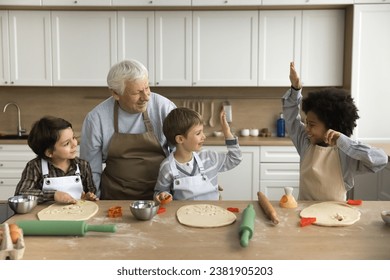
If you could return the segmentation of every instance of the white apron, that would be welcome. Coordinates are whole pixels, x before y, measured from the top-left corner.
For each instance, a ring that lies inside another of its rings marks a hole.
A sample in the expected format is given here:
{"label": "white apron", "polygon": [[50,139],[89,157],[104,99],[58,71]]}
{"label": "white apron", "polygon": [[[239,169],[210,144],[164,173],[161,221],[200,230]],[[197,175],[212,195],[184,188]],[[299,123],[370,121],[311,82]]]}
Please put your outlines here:
{"label": "white apron", "polygon": [[80,199],[83,191],[83,187],[78,164],[76,164],[77,168],[76,175],[70,176],[52,177],[48,177],[49,172],[48,167],[48,163],[46,159],[41,159],[43,179],[43,183],[42,190],[45,191],[52,191],[52,190],[65,192],[71,195],[75,199]]}
{"label": "white apron", "polygon": [[301,164],[300,179],[299,200],[333,201],[346,201],[346,192],[343,179],[339,157],[338,148],[336,147],[323,147],[316,145],[310,145]]}
{"label": "white apron", "polygon": [[179,174],[173,154],[172,152],[169,157],[170,167],[172,171],[174,179],[172,192],[174,200],[219,200],[219,195],[218,188],[213,186],[210,181],[207,177],[205,173],[204,167],[198,155],[194,151],[193,155],[196,163],[200,170],[200,174],[179,178]]}

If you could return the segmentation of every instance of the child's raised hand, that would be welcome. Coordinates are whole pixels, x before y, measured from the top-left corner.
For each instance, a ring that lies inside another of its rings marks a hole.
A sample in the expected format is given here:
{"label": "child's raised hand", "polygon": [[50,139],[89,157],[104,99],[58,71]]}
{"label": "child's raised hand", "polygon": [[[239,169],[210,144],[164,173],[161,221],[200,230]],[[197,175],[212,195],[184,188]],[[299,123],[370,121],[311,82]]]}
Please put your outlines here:
{"label": "child's raised hand", "polygon": [[223,106],[220,113],[220,121],[222,129],[223,134],[226,139],[230,139],[234,138],[233,134],[231,132],[230,127],[226,119],[226,114],[223,108]]}
{"label": "child's raised hand", "polygon": [[73,204],[77,203],[77,200],[75,199],[69,194],[65,192],[60,191],[56,191],[54,195],[54,200],[57,202],[67,204]]}
{"label": "child's raised hand", "polygon": [[298,75],[296,71],[294,62],[291,62],[290,65],[290,72],[289,76],[292,87],[296,89],[301,89],[302,87],[299,76]]}
{"label": "child's raised hand", "polygon": [[330,145],[331,146],[335,146],[337,144],[337,140],[339,139],[341,133],[331,129],[329,129],[325,134],[324,138],[324,142]]}

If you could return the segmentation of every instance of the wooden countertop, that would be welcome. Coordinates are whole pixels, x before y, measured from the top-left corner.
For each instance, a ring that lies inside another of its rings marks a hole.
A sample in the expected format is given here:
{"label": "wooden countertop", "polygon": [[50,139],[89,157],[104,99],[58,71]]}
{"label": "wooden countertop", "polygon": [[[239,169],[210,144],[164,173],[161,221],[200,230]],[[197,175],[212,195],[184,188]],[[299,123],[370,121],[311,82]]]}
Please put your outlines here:
{"label": "wooden countertop", "polygon": [[[84,237],[66,236],[25,236],[25,243],[26,247],[23,259],[51,260],[49,259],[66,260],[86,259],[91,260],[109,259],[124,260],[128,259],[149,260],[233,260],[242,259],[253,260],[257,259],[278,260],[292,259],[301,260],[340,260],[344,259],[353,260],[390,259],[390,226],[385,225],[380,216],[381,210],[390,210],[390,201],[364,201],[361,206],[356,206],[361,212],[361,219],[352,226],[342,227],[324,227],[312,225],[304,227],[299,227],[299,212],[314,202],[300,202],[297,209],[284,209],[279,207],[277,202],[272,202],[281,222],[275,226],[265,217],[257,201],[174,201],[166,207],[166,213],[156,215],[151,221],[138,221],[132,215],[129,209],[129,201],[98,201],[99,212],[86,223],[91,224],[106,224],[115,223],[117,227],[117,233],[108,233],[88,232]],[[241,210],[237,215],[237,221],[231,225],[219,228],[205,229],[187,227],[178,223],[175,215],[178,207],[189,204],[208,203],[225,207],[237,207]],[[241,221],[242,212],[249,204],[253,204],[256,214],[254,235],[246,248],[240,246],[238,232]],[[36,213],[48,205],[38,205],[31,214],[15,215],[6,222],[12,223],[18,220],[29,220],[36,219]],[[116,205],[122,206],[124,214],[122,218],[106,218],[108,208]]]}

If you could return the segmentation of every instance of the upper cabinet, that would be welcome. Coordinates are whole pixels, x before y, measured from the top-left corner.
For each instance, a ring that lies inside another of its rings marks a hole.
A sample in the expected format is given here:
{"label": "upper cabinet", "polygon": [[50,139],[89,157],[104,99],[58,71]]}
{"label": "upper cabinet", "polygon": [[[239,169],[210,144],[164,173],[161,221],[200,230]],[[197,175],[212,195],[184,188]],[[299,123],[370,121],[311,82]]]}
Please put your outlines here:
{"label": "upper cabinet", "polygon": [[106,11],[52,11],[53,49],[53,84],[60,86],[106,86],[106,80],[107,74],[111,66],[117,62],[117,31],[116,12]]}
{"label": "upper cabinet", "polygon": [[0,11],[1,25],[0,64],[1,62],[0,75],[0,81],[2,85],[29,86],[46,86],[52,84],[52,69],[50,32],[51,28],[50,23],[50,11]]}
{"label": "upper cabinet", "polygon": [[192,0],[192,6],[257,6],[262,4],[262,0]]}
{"label": "upper cabinet", "polygon": [[[118,61],[129,59],[136,59],[145,65],[149,72],[149,83],[154,86],[155,82],[155,57],[154,53],[155,45],[154,11],[120,11],[118,14]],[[137,43],[134,43],[135,39]]]}
{"label": "upper cabinet", "polygon": [[112,6],[129,6],[127,7],[134,6],[152,7],[157,6],[191,6],[191,0],[112,0]]}
{"label": "upper cabinet", "polygon": [[262,0],[262,5],[278,6],[279,5],[286,5],[290,6],[295,5],[336,5],[353,4],[355,0]]}
{"label": "upper cabinet", "polygon": [[155,72],[156,78],[155,85],[160,86],[191,86],[192,78],[192,12],[188,11],[178,11],[180,12],[168,11],[166,12],[163,11],[155,13],[155,52],[156,56],[155,67]]}
{"label": "upper cabinet", "polygon": [[301,59],[301,78],[303,86],[343,86],[344,46],[344,10],[304,10],[302,20],[302,36]]}
{"label": "upper cabinet", "polygon": [[389,88],[390,72],[387,67],[390,63],[390,4],[371,5],[355,5],[354,10],[353,35],[352,52],[352,69],[351,92],[354,99],[359,110],[359,118],[353,135],[359,140],[370,143],[377,142],[390,142],[390,130],[386,123],[389,118],[389,109],[390,99]]}
{"label": "upper cabinet", "polygon": [[111,6],[111,0],[42,0],[42,5],[45,6]]}
{"label": "upper cabinet", "polygon": [[195,11],[193,14],[193,28],[194,32],[193,37],[193,86],[257,86],[258,23],[258,11]]}
{"label": "upper cabinet", "polygon": [[292,11],[260,11],[259,70],[259,86],[289,86],[290,84],[288,77],[289,73],[289,62],[294,61],[299,72],[304,86],[343,86],[344,28],[344,10],[314,10]]}
{"label": "upper cabinet", "polygon": [[301,69],[300,65],[301,51],[300,53],[301,47],[302,11],[260,11],[259,22],[259,78],[258,82],[260,86],[289,86],[289,82],[288,78],[289,74],[289,62],[294,61],[297,69]]}

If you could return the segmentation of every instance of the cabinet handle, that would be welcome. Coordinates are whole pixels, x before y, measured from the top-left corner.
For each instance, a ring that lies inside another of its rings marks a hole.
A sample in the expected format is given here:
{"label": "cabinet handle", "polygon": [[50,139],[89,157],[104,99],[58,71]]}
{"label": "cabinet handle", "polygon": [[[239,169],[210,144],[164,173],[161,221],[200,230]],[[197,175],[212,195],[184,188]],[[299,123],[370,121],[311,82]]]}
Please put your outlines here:
{"label": "cabinet handle", "polygon": [[74,4],[77,4],[78,2],[79,1],[74,1]]}
{"label": "cabinet handle", "polygon": [[153,1],[149,1],[149,4],[153,4]]}
{"label": "cabinet handle", "polygon": [[4,166],[3,163],[0,163],[0,167],[3,167]]}
{"label": "cabinet handle", "polygon": [[11,84],[14,84],[14,81],[11,81]]}
{"label": "cabinet handle", "polygon": [[0,181],[0,184],[4,184],[4,182],[2,181]]}

